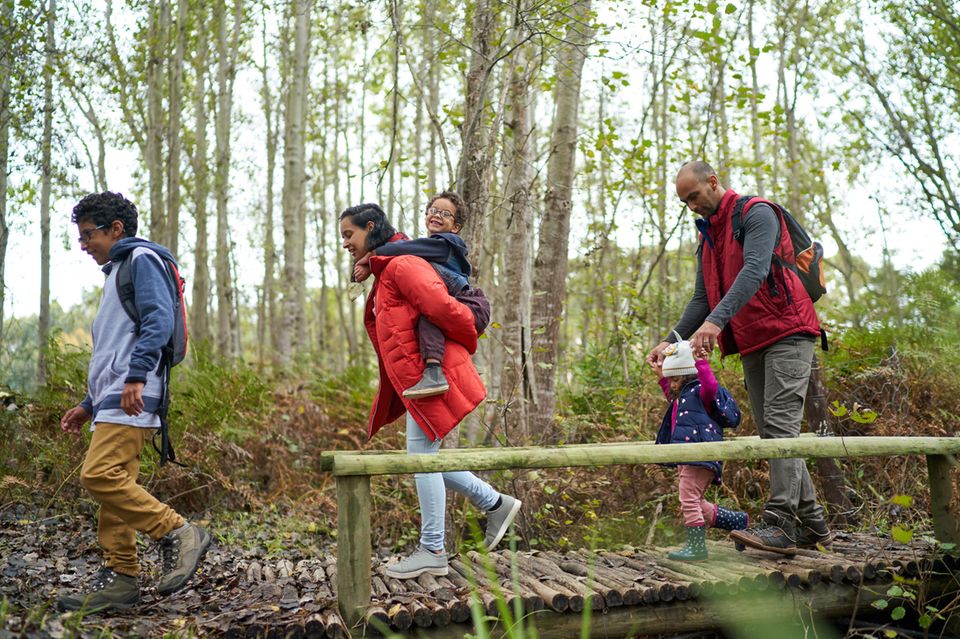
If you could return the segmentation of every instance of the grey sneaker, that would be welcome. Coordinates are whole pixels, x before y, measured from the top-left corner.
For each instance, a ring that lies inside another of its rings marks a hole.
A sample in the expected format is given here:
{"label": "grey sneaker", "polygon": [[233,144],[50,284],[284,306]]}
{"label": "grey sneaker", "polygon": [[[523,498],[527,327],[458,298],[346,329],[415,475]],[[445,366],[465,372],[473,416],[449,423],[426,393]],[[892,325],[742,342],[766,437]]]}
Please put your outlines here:
{"label": "grey sneaker", "polygon": [[428,365],[424,371],[423,376],[419,382],[413,386],[403,391],[403,396],[409,398],[424,398],[439,395],[444,393],[450,388],[440,365]]}
{"label": "grey sneaker", "polygon": [[419,545],[412,554],[396,563],[389,565],[386,569],[386,574],[390,577],[400,579],[408,579],[417,577],[425,573],[436,576],[444,576],[448,574],[448,558],[445,552],[437,554]]}
{"label": "grey sneaker", "polygon": [[160,539],[160,548],[162,563],[162,574],[156,589],[160,595],[169,595],[185,587],[197,570],[201,560],[211,544],[211,535],[197,525],[187,523],[184,529],[179,532],[172,531]]}
{"label": "grey sneaker", "polygon": [[780,527],[763,522],[745,530],[733,530],[729,536],[735,541],[738,550],[743,550],[738,546],[744,546],[790,556],[796,555],[797,546],[796,542],[789,532]]}
{"label": "grey sneaker", "polygon": [[138,603],[140,598],[138,581],[136,577],[125,575],[104,567],[99,570],[95,577],[92,587],[86,592],[77,592],[63,595],[58,598],[56,604],[58,610],[63,611],[83,610],[87,612],[101,612],[115,610],[126,610]]}
{"label": "grey sneaker", "polygon": [[485,531],[484,547],[488,550],[493,550],[499,543],[510,527],[522,505],[521,501],[509,495],[501,495],[502,503],[498,508],[487,512],[487,521]]}

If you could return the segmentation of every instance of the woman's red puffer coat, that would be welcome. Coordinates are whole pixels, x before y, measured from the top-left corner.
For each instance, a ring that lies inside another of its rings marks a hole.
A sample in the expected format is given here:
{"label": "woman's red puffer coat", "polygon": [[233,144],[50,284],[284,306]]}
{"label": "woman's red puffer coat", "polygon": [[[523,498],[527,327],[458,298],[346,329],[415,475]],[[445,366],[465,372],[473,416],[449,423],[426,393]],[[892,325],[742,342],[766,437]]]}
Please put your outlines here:
{"label": "woman's red puffer coat", "polygon": [[[478,337],[473,314],[468,308],[449,295],[447,288],[430,264],[421,258],[413,256],[371,256],[370,267],[376,278],[365,308],[364,323],[378,357],[379,367],[379,388],[371,409],[368,427],[369,439],[384,425],[409,412],[432,441],[445,436],[485,399],[486,389],[470,357],[476,350]],[[401,392],[419,381],[425,367],[420,351],[416,324],[422,314],[443,331],[447,339],[442,368],[451,388],[442,395],[413,400],[402,397]]]}

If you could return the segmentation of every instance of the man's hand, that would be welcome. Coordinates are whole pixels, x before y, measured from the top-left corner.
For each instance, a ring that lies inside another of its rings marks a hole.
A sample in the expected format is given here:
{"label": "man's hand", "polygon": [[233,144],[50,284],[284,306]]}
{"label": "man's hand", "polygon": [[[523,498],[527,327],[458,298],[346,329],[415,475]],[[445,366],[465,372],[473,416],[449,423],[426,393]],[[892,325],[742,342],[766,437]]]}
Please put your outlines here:
{"label": "man's hand", "polygon": [[83,425],[91,418],[91,415],[83,406],[77,405],[66,412],[62,418],[60,423],[62,431],[73,434],[79,434]]}
{"label": "man's hand", "polygon": [[696,352],[701,349],[706,350],[708,355],[717,346],[722,328],[708,321],[704,321],[700,328],[696,331],[690,339],[691,348]]}
{"label": "man's hand", "polygon": [[121,396],[121,408],[128,416],[138,416],[143,412],[144,404],[142,393],[145,384],[142,382],[129,382],[124,385],[124,389]]}
{"label": "man's hand", "polygon": [[369,265],[369,255],[366,255],[354,264],[354,279],[358,282],[364,282],[371,274],[371,269]]}
{"label": "man's hand", "polygon": [[650,352],[646,358],[646,361],[651,368],[659,373],[665,357],[662,352],[671,344],[669,342],[663,341],[654,348]]}

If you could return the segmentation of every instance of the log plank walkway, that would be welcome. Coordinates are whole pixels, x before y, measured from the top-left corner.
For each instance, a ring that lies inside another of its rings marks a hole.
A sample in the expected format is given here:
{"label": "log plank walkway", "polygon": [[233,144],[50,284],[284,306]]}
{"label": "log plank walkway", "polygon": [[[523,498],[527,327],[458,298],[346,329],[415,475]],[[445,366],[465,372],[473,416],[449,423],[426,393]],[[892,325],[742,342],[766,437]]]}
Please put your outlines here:
{"label": "log plank walkway", "polygon": [[[591,623],[601,637],[678,632],[717,627],[726,622],[747,621],[764,611],[741,605],[735,617],[718,612],[726,598],[758,597],[761,609],[793,601],[791,615],[845,616],[881,597],[897,577],[911,579],[930,574],[935,547],[932,541],[918,538],[906,544],[862,533],[839,533],[834,544],[824,551],[802,549],[792,558],[750,549],[738,554],[729,542],[708,541],[710,560],[691,564],[668,560],[664,548],[640,547],[609,551],[539,552],[502,550],[485,555],[473,551],[452,558],[447,577],[422,576],[414,580],[395,580],[385,576],[386,557],[373,556],[372,597],[365,622],[349,629],[336,609],[336,561],[303,562],[275,584],[276,606],[292,608],[307,594],[310,600],[324,601],[323,609],[302,619],[291,619],[282,627],[246,623],[229,629],[227,636],[335,637],[380,635],[379,629],[417,637],[460,637],[472,631],[471,598],[475,598],[488,618],[499,619],[504,601],[513,612],[517,606],[537,624],[539,637],[572,636],[588,606],[591,610]],[[249,585],[264,585],[266,567],[253,562],[238,570]],[[298,590],[298,582],[320,585],[305,593]]]}

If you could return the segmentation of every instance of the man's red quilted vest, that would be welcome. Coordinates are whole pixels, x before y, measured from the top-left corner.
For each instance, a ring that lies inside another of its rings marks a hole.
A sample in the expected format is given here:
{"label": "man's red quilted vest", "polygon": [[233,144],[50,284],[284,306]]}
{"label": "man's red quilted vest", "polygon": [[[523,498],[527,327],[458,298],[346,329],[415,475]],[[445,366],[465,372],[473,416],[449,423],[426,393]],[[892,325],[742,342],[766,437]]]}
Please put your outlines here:
{"label": "man's red quilted vest", "polygon": [[[743,355],[762,349],[786,337],[797,334],[820,335],[820,327],[813,304],[798,277],[792,270],[773,265],[774,291],[766,278],[758,291],[724,328],[719,339],[722,355],[729,355],[738,352]],[[702,267],[704,282],[710,308],[715,308],[732,285],[743,266],[743,246],[733,237],[730,218],[738,195],[729,188],[722,199],[717,212],[708,218],[710,242],[702,241]],[[786,263],[794,263],[794,250],[783,218],[778,216],[781,227],[779,244],[775,248],[775,253]],[[749,202],[742,215],[745,220],[751,205],[765,201],[755,198]]]}

